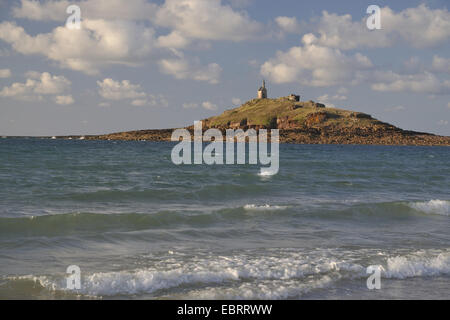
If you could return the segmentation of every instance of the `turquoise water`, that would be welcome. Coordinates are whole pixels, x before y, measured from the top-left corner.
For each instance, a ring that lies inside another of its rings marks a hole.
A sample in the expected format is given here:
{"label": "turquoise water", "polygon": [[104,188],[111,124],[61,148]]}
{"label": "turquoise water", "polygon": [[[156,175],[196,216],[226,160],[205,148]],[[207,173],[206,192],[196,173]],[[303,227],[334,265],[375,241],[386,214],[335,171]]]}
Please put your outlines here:
{"label": "turquoise water", "polygon": [[[342,146],[318,145],[280,145],[280,173],[273,176],[258,176],[260,165],[234,165],[222,166],[192,165],[174,166],[170,158],[172,143],[20,139],[0,139],[0,298],[177,299],[341,299],[450,298],[450,147]],[[77,264],[81,269],[82,289],[75,291],[66,289],[66,267]],[[383,266],[380,290],[368,290],[366,268],[371,265]]]}

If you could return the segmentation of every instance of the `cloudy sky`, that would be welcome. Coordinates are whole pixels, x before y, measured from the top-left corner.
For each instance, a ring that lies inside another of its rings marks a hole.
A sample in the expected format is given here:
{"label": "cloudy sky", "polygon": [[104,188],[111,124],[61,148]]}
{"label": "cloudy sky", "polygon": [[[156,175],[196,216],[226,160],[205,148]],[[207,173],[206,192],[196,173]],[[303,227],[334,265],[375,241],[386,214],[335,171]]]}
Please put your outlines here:
{"label": "cloudy sky", "polygon": [[[262,78],[266,79],[270,97],[284,96],[293,93],[301,94],[303,100],[316,100],[332,106],[369,113],[379,119],[407,129],[450,135],[450,13],[447,8],[448,0],[406,1],[317,0],[313,1],[283,0],[84,0],[76,1],[60,0],[0,0],[0,135],[33,135],[94,134],[137,129],[177,127],[191,125],[193,121],[215,115],[255,97]],[[367,30],[367,6],[373,4],[381,6],[381,30]],[[73,4],[81,8],[81,29],[66,28],[67,7]]]}

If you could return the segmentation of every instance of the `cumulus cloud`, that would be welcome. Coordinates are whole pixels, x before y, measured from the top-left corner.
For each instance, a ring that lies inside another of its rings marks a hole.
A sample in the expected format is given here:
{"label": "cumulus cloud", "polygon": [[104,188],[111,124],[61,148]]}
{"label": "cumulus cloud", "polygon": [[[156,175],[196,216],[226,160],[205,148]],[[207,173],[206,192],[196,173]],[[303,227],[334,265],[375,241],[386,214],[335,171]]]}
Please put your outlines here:
{"label": "cumulus cloud", "polygon": [[376,82],[371,86],[373,90],[383,92],[409,92],[429,94],[445,94],[450,93],[450,81],[446,80],[442,81],[433,74],[429,72],[419,73],[421,74],[404,75],[396,73],[392,71],[375,72],[374,77]]}
{"label": "cumulus cloud", "polygon": [[275,57],[265,62],[261,67],[261,74],[276,83],[283,83],[298,82],[304,85],[319,87],[337,85],[344,83],[356,83],[361,80],[364,71],[372,67],[371,61],[365,56],[359,53],[349,56],[343,54],[340,50],[326,47],[316,44],[317,40],[313,34],[308,34],[303,37],[303,46],[293,47],[286,52],[278,51]]}
{"label": "cumulus cloud", "polygon": [[431,9],[423,4],[417,7],[406,9],[397,13],[388,7],[381,8],[381,18],[382,30],[370,31],[366,26],[366,17],[359,21],[354,21],[350,14],[342,15],[338,15],[324,11],[317,24],[318,42],[322,45],[338,48],[342,50],[348,50],[363,47],[373,48],[376,47],[386,47],[394,45],[400,42],[411,46],[420,48],[434,46],[448,43],[450,36],[450,12],[446,9]]}
{"label": "cumulus cloud", "polygon": [[38,34],[34,36],[29,35],[22,27],[10,22],[0,23],[0,39],[10,44],[18,52],[26,55],[35,54],[41,55],[59,63],[61,67],[81,71],[88,74],[96,74],[101,66],[117,64],[135,65],[150,55],[154,46],[154,30],[132,22],[126,21],[84,20],[82,30],[73,30],[63,27],[58,27],[49,33]]}
{"label": "cumulus cloud", "polygon": [[[98,87],[98,92],[100,96],[107,100],[117,101],[122,100],[131,100],[131,105],[136,106],[155,106],[164,107],[168,106],[168,102],[166,98],[162,95],[158,95],[148,94],[142,90],[141,85],[133,84],[128,80],[116,81],[110,78],[107,78],[102,81],[97,81]],[[101,106],[107,106],[106,104]]]}
{"label": "cumulus cloud", "polygon": [[100,96],[108,100],[116,100],[131,99],[144,98],[146,97],[146,93],[142,91],[141,85],[133,85],[130,81],[126,80],[120,81],[122,82],[116,81],[110,78],[107,78],[102,81],[97,81],[99,88],[98,92]]}
{"label": "cumulus cloud", "polygon": [[11,77],[12,74],[11,73],[10,69],[0,69],[0,78],[7,78]]}
{"label": "cumulus cloud", "polygon": [[190,40],[182,35],[179,31],[174,31],[167,35],[159,36],[157,40],[157,46],[163,48],[177,49],[181,49],[184,48],[190,44]]}
{"label": "cumulus cloud", "polygon": [[295,17],[292,17],[280,16],[274,19],[279,28],[286,32],[291,33],[299,33],[301,32],[301,28],[300,24]]}
{"label": "cumulus cloud", "polygon": [[27,75],[28,79],[23,83],[16,82],[9,86],[4,87],[0,92],[0,97],[7,97],[19,100],[33,101],[34,100],[43,100],[43,96],[59,95],[69,90],[71,83],[69,80],[62,76],[53,76],[47,72],[40,73],[36,72],[29,72]]}
{"label": "cumulus cloud", "polygon": [[55,103],[61,105],[69,105],[74,103],[74,100],[72,96],[70,95],[67,95],[63,96],[56,96],[55,99]]}
{"label": "cumulus cloud", "polygon": [[220,0],[166,0],[164,4],[159,8],[156,17],[156,23],[161,26],[170,28],[187,38],[205,40],[220,40],[241,41],[250,39],[256,35],[261,31],[262,27],[259,23],[253,20],[244,12],[240,12],[233,10],[231,6],[223,5]]}
{"label": "cumulus cloud", "polygon": [[[0,39],[10,44],[15,51],[25,55],[40,55],[58,63],[60,67],[83,72],[92,75],[98,74],[103,68],[117,64],[136,66],[148,61],[151,56],[169,52],[175,53],[178,59],[169,58],[160,60],[159,64],[163,72],[174,76],[179,79],[191,79],[213,83],[218,82],[222,69],[217,63],[211,63],[204,66],[196,60],[185,59],[178,50],[185,48],[194,41],[198,44],[208,45],[208,41],[244,41],[262,34],[263,26],[250,18],[245,11],[238,10],[220,0],[167,0],[160,4],[150,3],[145,0],[83,0],[79,1],[57,0],[21,0],[18,5],[13,6],[12,12],[14,17],[42,21],[59,21],[64,22],[67,17],[66,8],[73,3],[81,7],[82,27],[79,31],[67,29],[63,24],[47,33],[30,34],[22,27],[13,22],[0,22]],[[155,28],[169,30],[167,34],[156,36]],[[139,20],[146,20],[151,26],[145,23]]]}
{"label": "cumulus cloud", "polygon": [[64,21],[68,16],[65,9],[70,5],[77,5],[81,8],[82,18],[93,19],[110,19],[133,20],[145,20],[152,19],[156,12],[158,6],[145,0],[127,0],[126,2],[122,0],[85,0],[79,1],[57,0],[47,0],[42,2],[34,0],[21,0],[20,5],[13,8],[12,12],[14,17],[19,18],[26,18],[31,20],[46,21]]}
{"label": "cumulus cloud", "polygon": [[222,72],[222,68],[216,63],[211,63],[206,66],[201,66],[197,59],[191,61],[183,57],[179,58],[163,59],[159,61],[159,65],[162,72],[166,74],[174,76],[177,79],[191,79],[199,81],[205,81],[214,84],[218,83]]}

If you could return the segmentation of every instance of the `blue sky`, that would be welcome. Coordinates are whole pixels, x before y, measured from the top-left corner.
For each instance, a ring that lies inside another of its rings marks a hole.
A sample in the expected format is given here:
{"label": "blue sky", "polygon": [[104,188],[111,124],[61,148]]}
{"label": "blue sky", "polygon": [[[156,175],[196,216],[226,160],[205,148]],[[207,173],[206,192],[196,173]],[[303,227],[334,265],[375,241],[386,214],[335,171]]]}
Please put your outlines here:
{"label": "blue sky", "polygon": [[[445,1],[360,1],[181,0],[150,1],[142,0],[111,0],[51,1],[20,0],[16,1],[0,1],[0,135],[35,135],[94,134],[128,130],[187,126],[198,120],[220,113],[254,97],[262,79],[266,79],[270,98],[295,93],[300,94],[302,99],[320,101],[330,106],[370,113],[377,118],[406,129],[450,135],[450,14]],[[65,10],[70,3],[81,7],[81,30],[70,30],[64,26],[68,15]],[[368,31],[366,7],[373,4],[381,7],[381,30]]]}

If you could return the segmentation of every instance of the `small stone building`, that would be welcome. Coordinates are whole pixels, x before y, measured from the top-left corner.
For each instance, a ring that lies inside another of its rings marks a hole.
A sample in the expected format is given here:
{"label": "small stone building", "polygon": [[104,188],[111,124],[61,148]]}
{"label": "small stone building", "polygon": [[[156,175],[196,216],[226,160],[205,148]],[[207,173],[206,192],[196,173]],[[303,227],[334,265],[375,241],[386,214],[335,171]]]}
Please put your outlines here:
{"label": "small stone building", "polygon": [[263,86],[259,88],[258,93],[258,99],[266,99],[267,97],[267,90],[265,84],[265,80],[263,80],[262,85]]}

